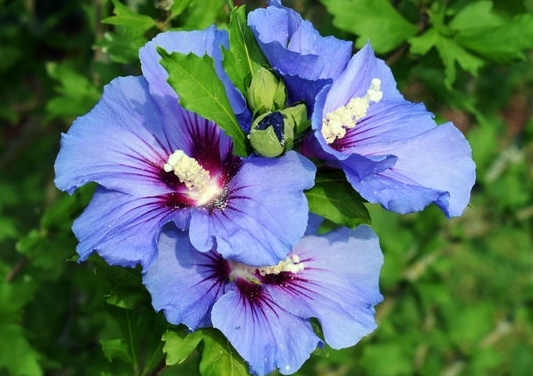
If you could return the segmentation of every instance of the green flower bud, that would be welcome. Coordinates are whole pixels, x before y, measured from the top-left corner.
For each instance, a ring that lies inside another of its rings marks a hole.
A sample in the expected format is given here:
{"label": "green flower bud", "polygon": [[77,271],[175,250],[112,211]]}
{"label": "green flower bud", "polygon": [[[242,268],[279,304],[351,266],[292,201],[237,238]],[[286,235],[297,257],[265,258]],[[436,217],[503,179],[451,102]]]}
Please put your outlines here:
{"label": "green flower bud", "polygon": [[281,112],[285,118],[285,122],[289,122],[292,126],[293,130],[293,134],[300,135],[310,127],[311,123],[307,116],[307,112],[305,104],[301,103],[294,106],[283,109]]}
{"label": "green flower bud", "polygon": [[286,91],[284,83],[275,76],[275,75],[265,68],[260,68],[260,70],[253,76],[247,95],[248,102],[254,113],[255,114],[264,114],[264,113],[277,111],[285,106],[286,98]]}
{"label": "green flower bud", "polygon": [[287,121],[282,112],[277,111],[261,115],[254,122],[249,137],[252,146],[257,153],[265,157],[276,157],[291,149],[293,145],[294,133],[294,125],[293,121]]}

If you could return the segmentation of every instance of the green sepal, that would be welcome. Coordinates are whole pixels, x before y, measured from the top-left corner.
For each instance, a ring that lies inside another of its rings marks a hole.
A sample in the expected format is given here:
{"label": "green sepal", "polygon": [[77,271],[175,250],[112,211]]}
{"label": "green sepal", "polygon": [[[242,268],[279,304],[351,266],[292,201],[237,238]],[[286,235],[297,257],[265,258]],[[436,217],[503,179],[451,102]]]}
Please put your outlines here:
{"label": "green sepal", "polygon": [[310,126],[311,122],[307,115],[307,110],[305,104],[301,103],[287,108],[281,111],[283,115],[285,115],[287,119],[293,123],[295,137],[297,137],[305,132]]}
{"label": "green sepal", "polygon": [[233,140],[234,154],[241,156],[248,156],[248,148],[245,135],[237,120],[226,94],[225,87],[216,72],[213,59],[207,55],[200,57],[191,53],[187,55],[176,52],[169,54],[160,46],[157,50],[162,57],[161,64],[169,73],[168,82],[178,94],[180,104],[185,108],[215,122]]}
{"label": "green sepal", "polygon": [[287,97],[285,85],[282,80],[280,80],[271,72],[268,69],[261,67],[253,77],[247,92],[247,97],[249,105],[255,115],[263,114],[267,112],[273,112],[282,109],[285,105]]}

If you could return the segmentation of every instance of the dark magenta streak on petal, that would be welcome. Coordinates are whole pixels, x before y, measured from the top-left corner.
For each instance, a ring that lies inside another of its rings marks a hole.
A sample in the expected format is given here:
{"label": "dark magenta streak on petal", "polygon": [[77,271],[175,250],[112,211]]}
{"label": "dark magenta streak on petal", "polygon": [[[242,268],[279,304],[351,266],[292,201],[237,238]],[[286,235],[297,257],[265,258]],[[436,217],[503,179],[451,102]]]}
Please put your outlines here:
{"label": "dark magenta streak on petal", "polygon": [[227,185],[233,178],[238,172],[241,167],[243,163],[242,159],[233,155],[229,154],[223,163],[223,177],[224,185]]}
{"label": "dark magenta streak on petal", "polygon": [[220,254],[214,254],[206,253],[202,255],[210,260],[205,264],[198,264],[199,266],[203,266],[207,268],[211,268],[213,272],[212,274],[213,278],[216,278],[218,283],[225,284],[229,282],[230,272],[231,274],[231,269],[229,264]]}
{"label": "dark magenta streak on petal", "polygon": [[250,282],[242,278],[236,278],[235,284],[239,292],[240,298],[244,305],[249,305],[250,309],[255,319],[260,315],[264,316],[263,309],[268,308],[278,317],[278,310],[282,309],[274,303],[264,289],[262,285]]}
{"label": "dark magenta streak on petal", "polygon": [[[219,131],[215,124],[199,116],[188,113],[187,127],[190,138],[191,157],[195,159],[207,170],[211,172],[220,170],[222,163],[220,152],[220,136]],[[227,151],[223,151],[222,159],[227,157]]]}
{"label": "dark magenta streak on petal", "polygon": [[222,258],[223,257],[217,254],[211,252],[199,254],[199,257],[203,257],[209,260],[206,260],[190,264],[191,267],[194,266],[207,269],[210,274],[192,286],[196,286],[206,282],[210,285],[208,290],[204,293],[208,295],[212,290],[217,289],[215,296],[219,296],[220,292],[229,281],[230,271],[230,267],[227,261]]}

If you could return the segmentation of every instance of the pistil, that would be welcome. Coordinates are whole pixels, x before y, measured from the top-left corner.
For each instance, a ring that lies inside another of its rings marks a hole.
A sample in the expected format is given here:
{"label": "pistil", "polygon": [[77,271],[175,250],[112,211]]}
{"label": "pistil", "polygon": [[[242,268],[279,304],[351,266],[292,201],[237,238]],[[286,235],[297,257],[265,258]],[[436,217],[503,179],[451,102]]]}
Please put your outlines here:
{"label": "pistil", "polygon": [[296,254],[295,254],[283,261],[280,261],[277,265],[273,266],[252,267],[234,261],[230,261],[230,267],[231,271],[230,275],[230,279],[233,280],[240,278],[255,284],[262,284],[261,278],[257,274],[261,276],[276,275],[287,272],[295,274],[305,269],[305,265]]}
{"label": "pistil", "polygon": [[380,88],[381,84],[381,80],[377,78],[372,78],[370,86],[366,93],[363,97],[357,97],[353,98],[344,106],[342,106],[333,111],[328,113],[323,120],[321,132],[327,143],[329,144],[333,143],[336,139],[342,139],[346,134],[347,130],[355,127],[358,121],[365,117],[371,102],[377,103],[383,98],[383,93]]}
{"label": "pistil", "polygon": [[208,203],[220,195],[223,190],[216,181],[213,181],[208,170],[204,169],[195,159],[188,156],[181,150],[177,150],[170,155],[167,162],[163,167],[164,171],[169,172],[173,171],[178,178],[180,182],[184,184],[188,191],[187,195],[198,202],[195,203],[200,206]]}

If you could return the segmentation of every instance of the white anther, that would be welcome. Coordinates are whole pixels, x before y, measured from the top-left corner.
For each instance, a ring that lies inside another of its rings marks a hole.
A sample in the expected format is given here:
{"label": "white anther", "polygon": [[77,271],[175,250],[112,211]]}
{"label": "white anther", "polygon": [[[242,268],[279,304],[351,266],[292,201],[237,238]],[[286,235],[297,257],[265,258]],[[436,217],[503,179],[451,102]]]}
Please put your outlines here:
{"label": "white anther", "polygon": [[264,266],[257,269],[259,274],[263,276],[269,274],[278,274],[282,272],[286,272],[297,273],[305,269],[305,264],[301,262],[299,257],[296,254],[291,257],[288,257],[285,261],[281,261],[275,266]]}
{"label": "white anther", "polygon": [[333,142],[337,139],[341,139],[345,136],[348,129],[354,128],[359,120],[366,116],[369,107],[371,102],[378,103],[383,98],[383,93],[380,88],[381,84],[381,80],[377,78],[373,78],[369,88],[364,96],[352,98],[345,106],[342,106],[327,114],[323,120],[321,132],[327,143],[329,144]]}
{"label": "white anther", "polygon": [[185,184],[188,189],[200,189],[208,183],[210,179],[209,171],[205,170],[195,159],[188,156],[181,150],[176,150],[173,154],[169,156],[167,163],[163,167],[166,172],[174,171],[174,172],[181,182]]}
{"label": "white anther", "polygon": [[198,201],[197,204],[202,205],[210,201],[214,198],[220,195],[223,189],[211,180],[210,173],[201,166],[195,159],[188,156],[181,150],[177,150],[169,156],[167,163],[165,163],[163,167],[164,171],[169,172],[173,171],[181,183],[185,184],[185,185],[189,191],[189,196]]}

